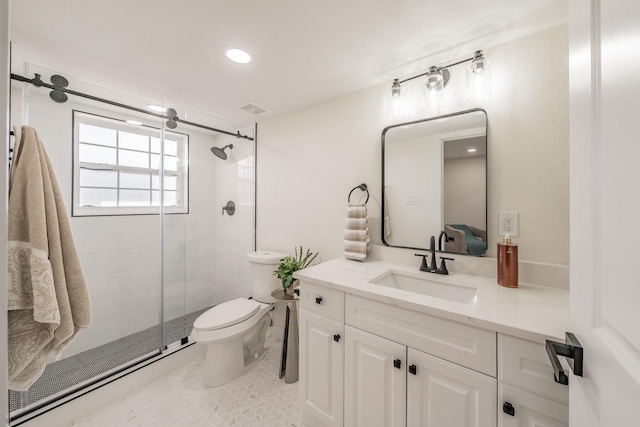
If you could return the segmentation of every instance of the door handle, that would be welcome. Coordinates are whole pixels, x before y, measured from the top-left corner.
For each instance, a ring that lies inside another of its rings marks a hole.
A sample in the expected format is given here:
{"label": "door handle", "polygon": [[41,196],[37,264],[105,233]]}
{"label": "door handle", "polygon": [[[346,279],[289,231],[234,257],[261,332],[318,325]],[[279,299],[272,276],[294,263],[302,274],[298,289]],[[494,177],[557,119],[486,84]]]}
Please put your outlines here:
{"label": "door handle", "polygon": [[408,369],[411,374],[416,375],[417,373],[417,369],[416,365],[410,365]]}
{"label": "door handle", "polygon": [[399,359],[395,359],[393,362],[394,367],[398,369],[402,368],[401,367],[401,360]]}
{"label": "door handle", "polygon": [[568,385],[568,377],[559,361],[558,356],[563,356],[567,358],[570,367],[575,376],[583,376],[583,347],[573,333],[566,332],[565,337],[565,343],[559,343],[554,341],[546,340],[546,350],[554,370],[554,380],[558,383]]}
{"label": "door handle", "polygon": [[339,342],[339,341],[341,337],[339,334],[334,334],[333,339],[335,342]]}

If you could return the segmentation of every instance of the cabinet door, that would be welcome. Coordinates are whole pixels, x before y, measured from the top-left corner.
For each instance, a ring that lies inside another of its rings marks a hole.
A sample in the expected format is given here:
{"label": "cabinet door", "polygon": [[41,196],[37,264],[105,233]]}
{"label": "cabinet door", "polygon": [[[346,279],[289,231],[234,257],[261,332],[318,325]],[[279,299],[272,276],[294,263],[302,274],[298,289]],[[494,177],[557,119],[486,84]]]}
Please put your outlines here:
{"label": "cabinet door", "polygon": [[[567,405],[500,382],[499,389],[499,406],[498,427],[568,427],[569,409]],[[510,404],[513,409],[513,417],[503,411],[503,405],[506,403]]]}
{"label": "cabinet door", "polygon": [[349,326],[345,326],[345,426],[354,427],[405,427],[406,421],[406,346],[396,343]]}
{"label": "cabinet door", "polygon": [[343,427],[343,371],[344,365],[343,324],[325,318],[307,310],[301,310],[300,325],[300,393],[303,407],[302,418],[303,424],[308,427]]}
{"label": "cabinet door", "polygon": [[497,380],[491,377],[413,349],[408,348],[408,357],[409,372],[407,380],[407,427],[496,427]]}

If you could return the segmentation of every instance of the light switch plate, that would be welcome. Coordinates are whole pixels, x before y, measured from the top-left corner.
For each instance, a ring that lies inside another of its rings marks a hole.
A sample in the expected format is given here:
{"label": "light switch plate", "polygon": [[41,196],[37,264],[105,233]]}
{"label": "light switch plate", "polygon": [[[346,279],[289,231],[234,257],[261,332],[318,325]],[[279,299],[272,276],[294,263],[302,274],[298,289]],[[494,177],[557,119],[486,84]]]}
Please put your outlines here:
{"label": "light switch plate", "polygon": [[405,205],[418,205],[419,203],[419,195],[416,193],[412,194],[409,194],[405,196]]}

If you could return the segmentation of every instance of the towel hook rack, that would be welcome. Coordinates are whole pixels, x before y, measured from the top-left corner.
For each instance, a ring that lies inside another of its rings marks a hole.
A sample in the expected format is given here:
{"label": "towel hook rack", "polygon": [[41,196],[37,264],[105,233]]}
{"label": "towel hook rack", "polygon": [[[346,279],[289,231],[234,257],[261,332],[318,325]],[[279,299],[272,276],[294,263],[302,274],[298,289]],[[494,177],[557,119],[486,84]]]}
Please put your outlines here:
{"label": "towel hook rack", "polygon": [[361,184],[353,188],[349,193],[348,198],[348,202],[350,202],[350,198],[352,193],[357,189],[359,189],[367,193],[367,197],[365,201],[365,205],[368,202],[369,198],[369,192],[366,184],[364,183]]}

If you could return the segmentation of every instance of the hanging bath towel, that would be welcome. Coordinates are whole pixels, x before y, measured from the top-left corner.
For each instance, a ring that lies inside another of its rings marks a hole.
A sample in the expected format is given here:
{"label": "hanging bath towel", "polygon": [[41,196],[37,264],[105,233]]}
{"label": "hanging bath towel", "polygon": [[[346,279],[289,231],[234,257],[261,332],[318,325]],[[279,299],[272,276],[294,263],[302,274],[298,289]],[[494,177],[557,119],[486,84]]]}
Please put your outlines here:
{"label": "hanging bath towel", "polygon": [[9,189],[7,262],[8,341],[9,389],[25,392],[44,370],[50,353],[58,358],[65,347],[81,329],[90,326],[91,312],[90,301],[86,283],[72,237],[69,221],[60,191],[51,164],[35,129],[23,125],[18,146],[14,154],[11,172],[11,185]]}
{"label": "hanging bath towel", "polygon": [[349,203],[347,208],[344,241],[344,257],[350,259],[360,261],[364,261],[371,248],[370,240],[368,232],[367,215],[367,209],[365,204],[361,204]]}

